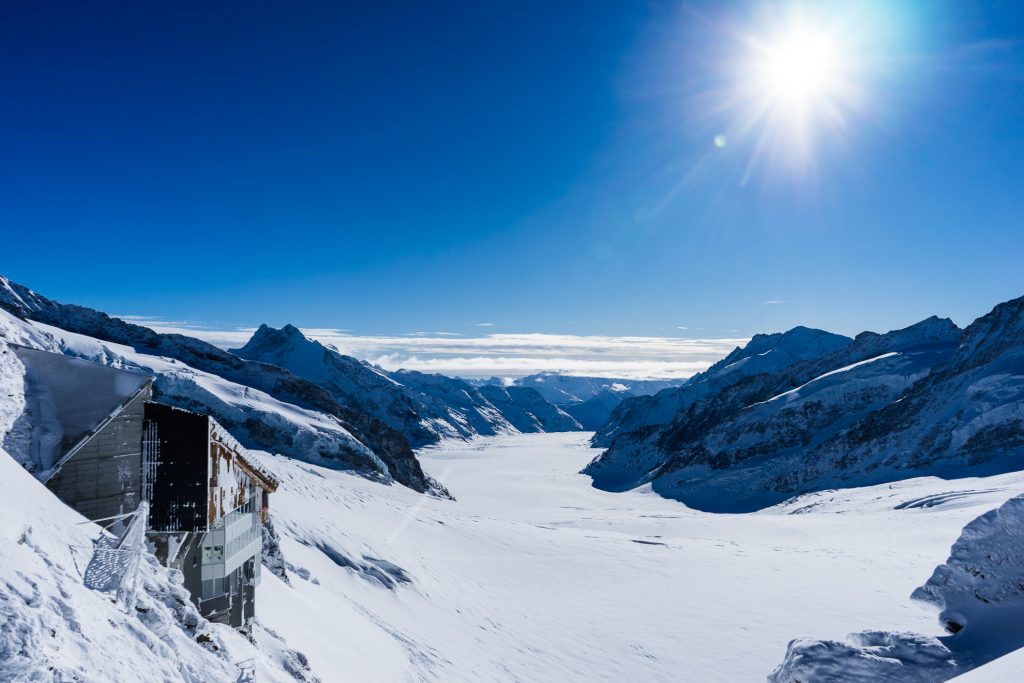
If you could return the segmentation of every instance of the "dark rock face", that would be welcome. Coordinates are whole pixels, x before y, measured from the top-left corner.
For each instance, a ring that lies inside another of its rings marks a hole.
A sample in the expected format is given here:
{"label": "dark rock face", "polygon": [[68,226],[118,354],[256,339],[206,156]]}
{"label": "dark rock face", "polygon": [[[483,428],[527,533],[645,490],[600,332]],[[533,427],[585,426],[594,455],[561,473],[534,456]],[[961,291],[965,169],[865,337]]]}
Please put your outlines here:
{"label": "dark rock face", "polygon": [[[90,308],[60,303],[46,298],[25,287],[0,276],[0,306],[14,315],[106,341],[130,346],[138,352],[176,359],[192,367],[218,376],[238,384],[260,390],[279,400],[330,415],[376,457],[368,457],[366,450],[338,447],[333,451],[314,454],[320,458],[365,472],[375,472],[421,492],[448,493],[425,475],[409,444],[402,435],[377,418],[339,404],[325,388],[275,365],[244,359],[200,340],[177,334],[159,334],[147,328],[126,322]],[[252,424],[239,437],[247,446],[273,449],[299,459],[308,459],[310,454],[296,451],[290,444],[290,435],[279,430]],[[226,426],[237,422],[231,414],[219,414],[216,407],[202,406]],[[160,390],[161,384],[158,377],[155,389]],[[164,396],[173,398],[176,394],[165,392]]]}

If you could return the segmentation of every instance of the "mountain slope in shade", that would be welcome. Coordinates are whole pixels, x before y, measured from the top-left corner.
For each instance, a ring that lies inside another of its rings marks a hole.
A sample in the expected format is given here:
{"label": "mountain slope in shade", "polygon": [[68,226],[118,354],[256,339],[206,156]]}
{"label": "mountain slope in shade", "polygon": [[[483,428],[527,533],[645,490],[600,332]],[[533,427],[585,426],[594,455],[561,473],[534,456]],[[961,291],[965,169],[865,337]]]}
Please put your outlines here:
{"label": "mountain slope in shade", "polygon": [[748,376],[781,371],[792,365],[825,356],[852,343],[850,338],[815,329],[796,327],[784,333],[764,334],[755,335],[747,345],[738,348],[703,372],[694,376],[682,386],[663,390],[651,396],[642,396],[624,400],[621,406],[614,411],[608,423],[597,432],[593,439],[593,446],[607,447],[618,434],[634,431],[649,431],[652,426],[668,424],[691,405],[697,402],[709,400],[723,388]]}
{"label": "mountain slope in shade", "polygon": [[756,335],[746,347],[737,349],[703,373],[696,375],[682,387],[664,390],[655,395],[626,399],[613,412],[609,422],[596,433],[592,441],[595,446],[611,445],[609,449],[586,468],[585,472],[593,477],[596,486],[610,490],[625,490],[649,481],[672,454],[659,446],[659,440],[670,425],[694,411],[709,408],[717,409],[719,396],[730,387],[747,386],[749,378],[763,378],[782,371],[793,365],[823,357],[849,345],[853,341],[848,338],[818,330],[799,327],[782,334]]}
{"label": "mountain slope in shade", "polygon": [[476,435],[483,436],[515,433],[517,430],[503,414],[481,394],[477,387],[462,379],[438,374],[432,374],[406,370],[400,370],[389,373],[390,377],[431,405],[436,413],[443,416],[446,421],[456,426],[460,436],[465,437]]}
{"label": "mountain slope in shade", "polygon": [[[791,367],[787,373],[751,377],[726,389],[710,403],[696,405],[658,435],[657,448],[671,455],[659,469],[654,489],[700,508],[719,511],[749,510],[773,504],[802,491],[833,485],[829,482],[796,491],[782,486],[764,487],[764,478],[779,480],[792,472],[807,473],[807,454],[873,412],[899,399],[913,384],[954,353],[960,332],[952,322],[935,318],[886,335],[862,334],[850,345],[822,359]],[[876,483],[884,479],[870,479],[865,483]]]}
{"label": "mountain slope in shade", "polygon": [[1009,471],[1024,466],[1024,297],[1002,303],[964,329],[955,353],[908,389],[901,398],[873,412],[844,432],[838,434],[808,454],[806,466],[796,477],[773,480],[771,484],[786,488],[806,487],[824,472],[836,472],[842,481],[864,482],[881,469],[901,478],[927,473],[949,476]]}
{"label": "mountain slope in shade", "polygon": [[[335,460],[336,465],[379,474],[421,492],[444,492],[424,474],[405,437],[372,415],[338,404],[326,389],[275,365],[245,360],[205,342],[184,335],[159,334],[147,328],[125,322],[89,308],[58,303],[0,276],[0,307],[20,319],[31,320],[75,335],[96,354],[88,359],[115,365],[123,361],[126,352],[139,355],[131,362],[137,366],[164,365],[170,360],[186,364],[179,372],[168,372],[156,388],[163,386],[168,402],[201,396],[200,403],[180,407],[206,409],[225,425],[240,423],[247,428],[241,439],[248,446],[271,449],[301,459],[315,458],[319,462]],[[269,421],[241,414],[225,407],[239,404],[262,405],[264,401],[249,399],[246,387],[266,395],[283,408]],[[200,371],[203,376],[219,378],[211,383],[229,387],[230,400],[213,399],[217,392],[195,391],[189,369]],[[305,418],[297,422],[279,416],[293,414],[295,410],[317,416],[313,422],[327,420],[335,424],[333,430],[313,429]],[[125,348],[99,347],[93,342],[104,342]],[[76,343],[60,349],[75,355]],[[313,451],[308,447],[311,440],[318,445]],[[330,431],[333,435],[324,441],[321,437]],[[153,356],[152,361],[140,357]]]}
{"label": "mountain slope in shade", "polygon": [[[610,448],[585,469],[599,487],[619,490],[650,481],[655,491],[701,509],[736,512],[757,509],[806,491],[871,484],[928,474],[948,477],[973,476],[1009,471],[1024,464],[1024,300],[1004,302],[961,332],[949,321],[933,317],[905,329],[883,334],[865,333],[833,353],[725,382],[720,375],[711,382],[699,378],[680,391],[692,393],[705,386],[715,389],[679,408],[669,423],[633,425],[613,422],[602,431],[611,436]],[[760,355],[745,354],[747,369]],[[728,359],[706,374],[729,368]]]}
{"label": "mountain slope in shade", "polygon": [[619,393],[610,391],[604,391],[582,402],[561,405],[562,410],[569,414],[577,420],[585,431],[596,431],[605,425],[611,417],[614,411],[625,398]]}

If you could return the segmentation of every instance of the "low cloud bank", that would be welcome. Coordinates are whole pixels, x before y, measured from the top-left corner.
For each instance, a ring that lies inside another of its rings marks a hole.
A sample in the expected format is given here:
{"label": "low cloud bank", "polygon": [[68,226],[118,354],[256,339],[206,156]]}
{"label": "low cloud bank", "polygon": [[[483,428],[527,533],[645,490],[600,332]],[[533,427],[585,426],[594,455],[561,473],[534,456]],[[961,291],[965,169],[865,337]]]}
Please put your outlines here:
{"label": "low cloud bank", "polygon": [[[500,334],[460,337],[439,333],[420,333],[398,336],[355,335],[344,330],[325,328],[303,328],[306,335],[345,354],[368,361],[389,370],[405,369],[466,377],[519,376],[540,372],[558,372],[568,374],[635,379],[684,378],[699,372],[748,340],[743,338],[693,339],[689,338],[546,334],[540,333]],[[243,346],[255,328],[217,329],[199,323],[167,321],[141,316],[119,316],[163,333],[180,333],[200,338],[223,348]]]}

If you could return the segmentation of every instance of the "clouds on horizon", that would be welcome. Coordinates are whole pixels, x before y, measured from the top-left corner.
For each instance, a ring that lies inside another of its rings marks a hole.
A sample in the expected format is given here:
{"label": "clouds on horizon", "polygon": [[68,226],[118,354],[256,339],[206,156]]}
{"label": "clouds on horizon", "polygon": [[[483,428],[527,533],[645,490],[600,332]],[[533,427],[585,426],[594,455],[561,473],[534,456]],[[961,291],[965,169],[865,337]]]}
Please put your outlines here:
{"label": "clouds on horizon", "polygon": [[[357,335],[334,328],[302,328],[304,334],[347,355],[371,362],[388,370],[404,369],[466,377],[515,376],[544,372],[636,379],[688,377],[704,369],[748,340],[744,338],[698,339],[693,338],[515,333],[486,334],[478,337],[452,336],[441,333],[415,333],[392,336]],[[202,339],[222,348],[235,348],[245,344],[256,328],[217,329],[195,322],[163,321],[149,316],[119,316],[124,320],[149,327],[158,332],[184,334]]]}

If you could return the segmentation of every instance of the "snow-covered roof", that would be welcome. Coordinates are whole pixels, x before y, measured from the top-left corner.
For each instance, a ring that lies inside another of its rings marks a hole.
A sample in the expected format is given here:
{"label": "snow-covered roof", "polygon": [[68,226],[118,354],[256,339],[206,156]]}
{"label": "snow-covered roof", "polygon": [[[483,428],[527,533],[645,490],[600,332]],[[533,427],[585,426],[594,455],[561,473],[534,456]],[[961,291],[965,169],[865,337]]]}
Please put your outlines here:
{"label": "snow-covered roof", "polygon": [[26,397],[31,410],[35,411],[34,423],[45,427],[33,445],[33,455],[42,470],[54,468],[81,443],[111,417],[119,413],[127,403],[153,381],[149,376],[106,366],[93,362],[56,353],[11,345],[25,369]]}

